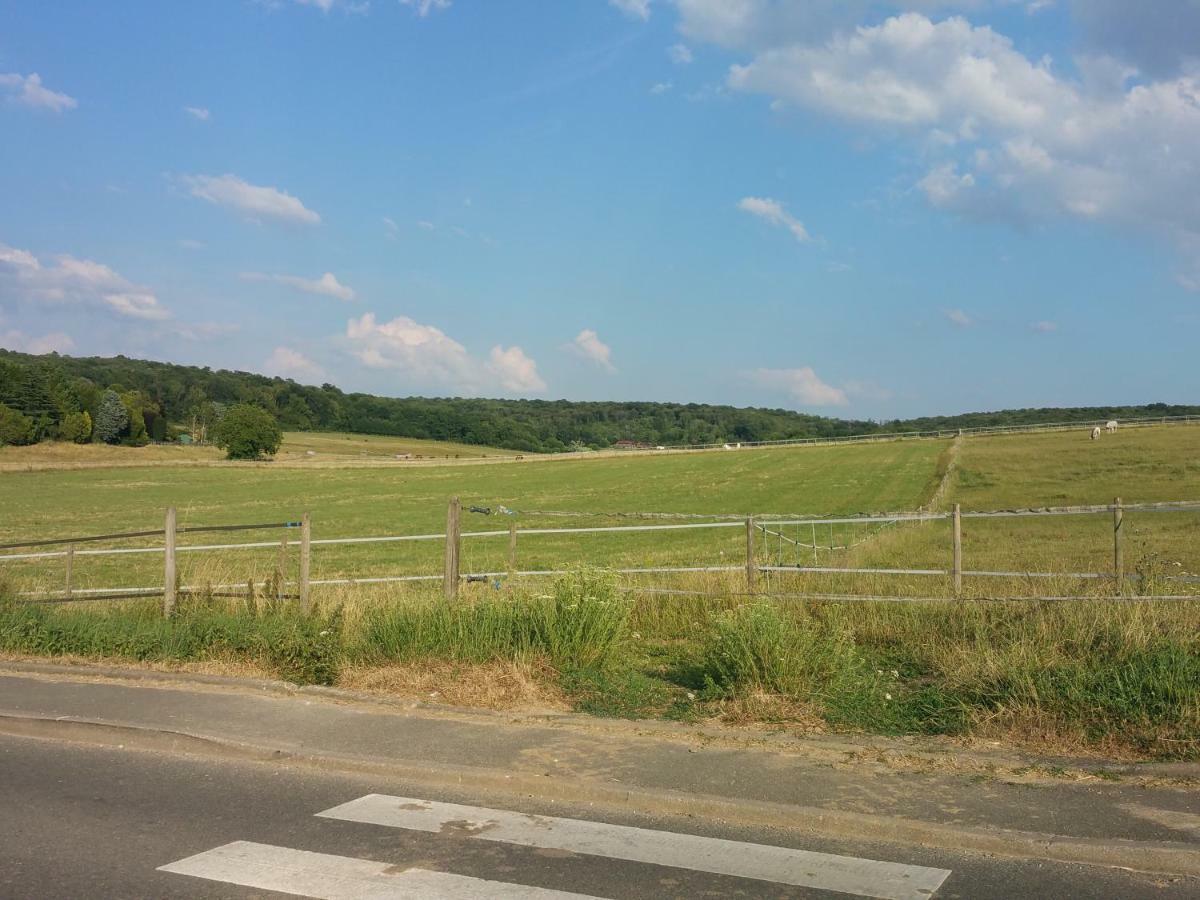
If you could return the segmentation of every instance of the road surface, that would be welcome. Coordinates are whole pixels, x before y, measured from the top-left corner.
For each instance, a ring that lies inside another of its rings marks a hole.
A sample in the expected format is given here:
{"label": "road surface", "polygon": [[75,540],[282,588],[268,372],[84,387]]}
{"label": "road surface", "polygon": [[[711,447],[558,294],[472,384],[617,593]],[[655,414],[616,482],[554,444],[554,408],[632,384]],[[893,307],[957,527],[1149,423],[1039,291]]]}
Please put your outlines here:
{"label": "road surface", "polygon": [[584,806],[529,801],[503,803],[386,777],[327,773],[311,768],[98,746],[35,738],[0,736],[0,783],[5,793],[0,826],[0,898],[167,897],[490,898],[811,898],[867,896],[904,898],[1179,898],[1200,896],[1200,880],[891,845],[801,838],[779,831],[673,817],[601,814]]}

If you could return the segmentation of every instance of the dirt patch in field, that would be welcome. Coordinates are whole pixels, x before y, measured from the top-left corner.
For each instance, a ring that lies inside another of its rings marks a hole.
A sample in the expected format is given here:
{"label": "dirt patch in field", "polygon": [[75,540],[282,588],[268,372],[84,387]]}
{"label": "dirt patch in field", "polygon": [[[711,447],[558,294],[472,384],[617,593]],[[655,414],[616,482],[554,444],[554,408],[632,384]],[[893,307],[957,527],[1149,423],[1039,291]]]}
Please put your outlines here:
{"label": "dirt patch in field", "polygon": [[451,705],[495,710],[526,711],[565,711],[571,708],[557,683],[554,671],[536,665],[502,661],[480,664],[429,660],[408,663],[366,667],[346,667],[339,676],[337,686],[344,689],[412,698]]}

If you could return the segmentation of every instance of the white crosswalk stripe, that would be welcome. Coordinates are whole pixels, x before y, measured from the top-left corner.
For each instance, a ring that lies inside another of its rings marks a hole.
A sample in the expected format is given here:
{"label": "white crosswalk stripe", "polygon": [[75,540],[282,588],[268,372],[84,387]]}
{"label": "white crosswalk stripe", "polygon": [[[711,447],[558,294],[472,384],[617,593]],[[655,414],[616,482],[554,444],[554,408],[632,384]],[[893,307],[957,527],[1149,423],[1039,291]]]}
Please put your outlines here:
{"label": "white crosswalk stripe", "polygon": [[928,900],[950,874],[948,870],[894,863],[699,836],[573,819],[530,815],[507,811],[373,794],[316,814],[322,817],[413,830],[456,835],[539,848],[557,850],[827,890],[887,900]]}
{"label": "white crosswalk stripe", "polygon": [[265,890],[326,900],[527,900],[600,900],[587,895],[556,891],[415,868],[403,868],[384,863],[242,841],[237,841],[161,867],[161,871]]}

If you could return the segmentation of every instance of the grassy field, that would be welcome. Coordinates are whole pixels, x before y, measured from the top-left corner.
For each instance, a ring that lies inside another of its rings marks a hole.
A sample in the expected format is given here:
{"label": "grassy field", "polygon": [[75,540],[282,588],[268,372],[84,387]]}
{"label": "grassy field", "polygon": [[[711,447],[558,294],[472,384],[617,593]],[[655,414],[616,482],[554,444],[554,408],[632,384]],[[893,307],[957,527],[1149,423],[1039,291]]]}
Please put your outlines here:
{"label": "grassy field", "polygon": [[[465,506],[506,507],[519,511],[732,513],[856,511],[915,508],[931,494],[939,480],[938,461],[949,442],[911,441],[867,445],[621,457],[530,459],[484,466],[275,468],[271,466],[62,469],[9,473],[0,478],[0,542],[156,528],[167,505],[179,508],[179,526],[294,521],[306,510],[312,513],[314,538],[433,533],[443,530],[447,499],[460,495]],[[718,564],[744,557],[744,535],[735,528],[725,530],[527,538],[520,545],[521,568],[557,567],[589,561],[613,565]],[[441,547],[436,541],[413,544],[360,545],[320,548],[314,555],[314,578],[439,571]],[[160,564],[154,557],[77,557],[78,586],[153,584]],[[273,551],[226,553],[218,562],[199,554],[180,554],[185,580],[215,565],[229,582],[264,578],[275,563]],[[467,540],[463,567],[470,572],[504,567],[507,541]],[[515,518],[521,528],[629,523],[622,519],[544,517],[523,512]],[[17,581],[57,583],[59,564],[32,563],[13,568]],[[464,530],[506,530],[508,517],[467,514]],[[233,540],[278,539],[269,533],[239,535]],[[213,543],[208,538],[180,543]]]}
{"label": "grassy field", "polygon": [[[563,704],[594,714],[769,724],[773,727],[939,734],[1010,742],[1031,748],[1134,758],[1200,757],[1200,601],[1119,602],[1111,580],[968,579],[965,595],[1089,594],[1089,602],[822,603],[785,598],[795,590],[946,597],[946,577],[772,575],[759,583],[764,596],[747,598],[742,576],[687,576],[655,584],[710,590],[708,597],[619,590],[603,572],[506,586],[466,585],[461,602],[449,607],[431,588],[354,586],[322,590],[312,619],[259,593],[254,600],[190,597],[173,623],[163,622],[153,602],[45,608],[12,604],[12,587],[58,587],[61,561],[5,567],[8,601],[0,584],[0,652],[251,670],[298,680],[388,691],[435,691],[452,702]],[[521,526],[625,523],[627,519],[547,518],[528,512],[837,513],[916,509],[944,483],[939,508],[958,501],[967,510],[1053,505],[1200,499],[1200,428],[1166,427],[1125,430],[1094,444],[1075,432],[921,442],[691,454],[505,462],[482,466],[364,468],[348,457],[344,467],[206,467],[161,465],[12,472],[0,476],[0,541],[157,526],[163,506],[178,505],[182,525],[281,520],[312,510],[315,537],[440,531],[447,497],[458,493],[466,504],[511,506]],[[964,539],[967,569],[1106,571],[1112,560],[1110,515],[965,522]],[[522,539],[522,567],[741,562],[745,535],[732,529]],[[821,550],[760,541],[758,561],[946,568],[950,546],[946,522],[889,527],[838,526],[816,530]],[[1200,514],[1127,515],[1126,571],[1157,576],[1200,572]],[[314,576],[439,570],[441,543],[317,548]],[[267,577],[275,553],[181,554],[184,580],[242,582]],[[154,584],[161,576],[156,556],[79,559],[78,584]],[[466,541],[464,569],[502,568],[505,540]],[[468,515],[466,528],[504,528],[508,519]],[[1156,592],[1199,593],[1196,585],[1149,581]],[[812,530],[796,528],[788,536],[812,542]]]}
{"label": "grassy field", "polygon": [[396,463],[396,456],[411,456],[413,461],[490,459],[514,455],[512,451],[447,442],[383,436],[335,433],[285,432],[283,442],[275,459],[268,464],[226,463],[222,451],[211,445],[158,444],[141,447],[112,446],[101,444],[44,443],[26,446],[0,446],[0,472],[11,472],[43,470],[162,466],[214,466],[236,468],[257,465],[323,467],[332,465]]}
{"label": "grassy field", "polygon": [[[1124,430],[1096,442],[1074,432],[967,439],[962,445],[945,503],[959,502],[965,512],[1052,506],[1109,504],[1118,496],[1127,504],[1200,499],[1200,427],[1165,427]],[[964,567],[969,571],[1068,572],[1111,572],[1113,563],[1113,524],[1110,512],[1089,516],[963,520]],[[1126,513],[1123,524],[1125,572],[1152,576],[1200,574],[1200,512]],[[851,554],[855,562],[867,566],[948,568],[951,542],[948,522],[894,529]],[[966,596],[1026,594],[1090,594],[1110,586],[1081,579],[980,579],[967,579]],[[940,593],[945,581],[894,582],[909,593]],[[1198,587],[1159,585],[1161,593],[1195,592]]]}

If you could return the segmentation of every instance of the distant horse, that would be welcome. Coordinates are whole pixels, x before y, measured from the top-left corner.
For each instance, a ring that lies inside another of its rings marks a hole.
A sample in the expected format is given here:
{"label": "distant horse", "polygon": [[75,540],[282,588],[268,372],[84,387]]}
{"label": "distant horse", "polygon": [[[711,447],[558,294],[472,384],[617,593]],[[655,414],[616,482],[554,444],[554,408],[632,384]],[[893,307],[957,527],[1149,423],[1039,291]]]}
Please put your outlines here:
{"label": "distant horse", "polygon": [[1113,433],[1117,430],[1118,426],[1118,422],[1115,420],[1109,420],[1106,424],[1105,428],[1108,433]]}
{"label": "distant horse", "polygon": [[1100,438],[1101,434],[1101,430],[1099,426],[1095,426],[1091,431],[1091,440],[1096,440]]}

